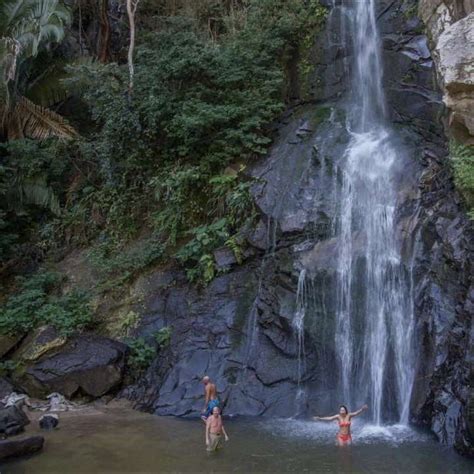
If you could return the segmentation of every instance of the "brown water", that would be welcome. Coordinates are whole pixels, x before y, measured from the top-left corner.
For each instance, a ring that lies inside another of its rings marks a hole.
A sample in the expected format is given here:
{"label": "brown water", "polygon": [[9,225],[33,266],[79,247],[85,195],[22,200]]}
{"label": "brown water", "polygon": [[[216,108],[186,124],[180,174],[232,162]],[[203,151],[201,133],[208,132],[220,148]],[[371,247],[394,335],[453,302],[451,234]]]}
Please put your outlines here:
{"label": "brown water", "polygon": [[[204,443],[204,424],[199,420],[186,420],[153,416],[127,410],[112,409],[105,412],[67,414],[61,420],[60,429],[44,433],[46,440],[43,452],[30,458],[7,463],[0,468],[1,474],[58,473],[140,473],[163,472],[298,472],[325,473],[346,472],[371,473],[474,473],[474,463],[458,456],[449,449],[445,449],[426,436],[401,427],[383,429],[360,425],[354,427],[354,445],[346,450],[334,446],[335,425],[291,420],[233,419],[224,421],[231,440],[216,454],[206,454]],[[28,434],[36,432],[36,428],[30,427]]]}

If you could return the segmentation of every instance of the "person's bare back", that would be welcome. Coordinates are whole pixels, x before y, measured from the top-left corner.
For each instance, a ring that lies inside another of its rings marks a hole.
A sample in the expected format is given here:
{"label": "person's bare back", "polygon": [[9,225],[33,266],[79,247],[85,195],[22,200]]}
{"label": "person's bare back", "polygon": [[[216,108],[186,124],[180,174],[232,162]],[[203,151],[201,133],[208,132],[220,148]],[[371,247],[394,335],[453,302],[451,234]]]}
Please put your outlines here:
{"label": "person's bare back", "polygon": [[203,409],[201,413],[201,418],[205,423],[206,420],[212,413],[213,408],[220,405],[217,393],[217,389],[215,384],[211,382],[209,376],[203,376],[202,382],[204,385],[205,400]]}
{"label": "person's bare back", "polygon": [[209,383],[205,386],[205,390],[206,400],[208,401],[217,399],[217,390],[215,384],[211,383]]}

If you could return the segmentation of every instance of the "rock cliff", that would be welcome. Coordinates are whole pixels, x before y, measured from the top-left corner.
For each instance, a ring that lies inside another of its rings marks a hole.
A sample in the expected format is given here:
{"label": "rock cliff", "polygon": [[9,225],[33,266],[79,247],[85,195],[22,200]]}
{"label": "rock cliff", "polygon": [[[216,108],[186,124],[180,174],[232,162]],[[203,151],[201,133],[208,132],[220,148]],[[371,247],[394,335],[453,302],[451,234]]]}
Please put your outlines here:
{"label": "rock cliff", "polygon": [[[253,193],[260,212],[260,222],[248,236],[247,260],[240,267],[224,250],[218,260],[227,271],[202,290],[190,287],[181,271],[170,269],[141,277],[130,292],[142,301],[134,309],[144,316],[136,334],[146,337],[166,325],[173,328],[171,347],[160,356],[137,385],[128,387],[122,394],[137,401],[137,407],[159,414],[197,415],[202,406],[200,379],[206,373],[216,381],[227,414],[286,416],[330,408],[338,398],[333,333],[334,294],[330,293],[338,244],[332,231],[340,181],[338,165],[348,140],[344,125],[343,97],[348,85],[345,76],[350,60],[337,16],[329,18],[328,31],[314,41],[314,80],[309,103],[288,110],[277,127],[275,142],[267,158],[258,163],[250,172],[257,180]],[[470,390],[472,291],[470,284],[472,248],[472,226],[463,215],[451,178],[443,119],[447,113],[437,83],[429,40],[419,19],[413,15],[415,2],[379,1],[378,20],[383,42],[384,80],[390,116],[398,131],[406,160],[401,165],[397,218],[406,266],[412,269],[418,365],[411,407],[411,421],[431,429],[442,442],[454,446],[463,453],[473,453],[468,417]],[[304,337],[305,360],[302,366],[301,344],[295,324],[299,273],[302,267],[311,269],[308,279],[311,314],[307,316]],[[441,44],[444,31],[431,36]],[[354,235],[353,249],[363,243]],[[306,397],[298,398],[304,385]]]}
{"label": "rock cliff", "polygon": [[433,56],[437,65],[440,82],[443,86],[445,103],[450,111],[449,126],[454,137],[460,141],[469,144],[474,144],[474,51],[472,47],[474,40],[474,2],[470,0],[419,0],[419,14],[425,23],[434,52]]}

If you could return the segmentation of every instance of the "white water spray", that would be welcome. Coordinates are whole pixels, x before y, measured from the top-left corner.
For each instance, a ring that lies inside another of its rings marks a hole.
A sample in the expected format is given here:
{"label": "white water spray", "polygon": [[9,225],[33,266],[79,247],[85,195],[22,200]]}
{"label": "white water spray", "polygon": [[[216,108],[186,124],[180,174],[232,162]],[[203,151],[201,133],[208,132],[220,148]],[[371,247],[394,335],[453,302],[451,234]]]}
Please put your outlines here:
{"label": "white water spray", "polygon": [[305,356],[304,339],[304,327],[306,307],[306,293],[305,289],[306,271],[304,268],[299,275],[297,290],[296,309],[293,322],[297,335],[298,359],[298,385],[300,385],[303,373],[304,373]]}
{"label": "white water spray", "polygon": [[[352,138],[345,154],[338,235],[339,239],[339,251],[337,285],[336,331],[335,340],[340,372],[340,387],[345,400],[352,404],[365,398],[369,401],[373,420],[377,425],[383,421],[383,410],[388,392],[396,393],[397,412],[402,423],[407,423],[413,378],[413,352],[412,348],[413,312],[411,301],[410,280],[401,262],[400,249],[396,237],[395,214],[397,195],[394,187],[395,165],[399,159],[399,152],[390,129],[385,123],[385,101],[382,86],[382,68],[379,48],[380,40],[377,32],[374,0],[356,1],[351,26],[355,59],[352,86],[352,97],[349,106],[348,125]],[[395,376],[395,382],[390,380],[389,368]],[[387,384],[392,384],[391,390],[386,390]]]}

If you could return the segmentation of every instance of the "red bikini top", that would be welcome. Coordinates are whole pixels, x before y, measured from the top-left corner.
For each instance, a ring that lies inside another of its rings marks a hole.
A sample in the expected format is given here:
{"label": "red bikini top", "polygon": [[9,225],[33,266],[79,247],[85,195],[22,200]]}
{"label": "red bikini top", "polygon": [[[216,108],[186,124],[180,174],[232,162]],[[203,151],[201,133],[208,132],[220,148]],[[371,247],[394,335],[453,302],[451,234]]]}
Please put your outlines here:
{"label": "red bikini top", "polygon": [[347,425],[347,427],[351,425],[351,424],[350,420],[349,422],[339,422],[339,426],[342,427],[346,427]]}

